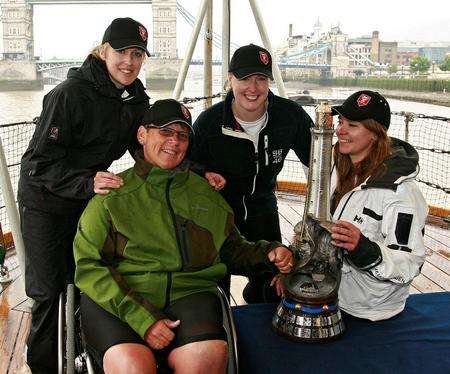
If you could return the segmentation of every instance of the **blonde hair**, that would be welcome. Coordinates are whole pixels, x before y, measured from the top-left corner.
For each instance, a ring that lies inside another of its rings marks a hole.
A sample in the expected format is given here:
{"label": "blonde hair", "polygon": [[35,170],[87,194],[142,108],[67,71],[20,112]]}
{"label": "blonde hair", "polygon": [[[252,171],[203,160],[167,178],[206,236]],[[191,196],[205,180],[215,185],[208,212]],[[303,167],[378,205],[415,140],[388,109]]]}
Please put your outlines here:
{"label": "blonde hair", "polygon": [[96,58],[100,60],[104,60],[104,57],[102,57],[106,48],[109,44],[110,43],[106,42],[104,44],[98,45],[91,50],[90,54]]}
{"label": "blonde hair", "polygon": [[[91,50],[90,54],[96,58],[104,61],[105,59],[104,57],[106,48],[109,46],[112,48],[108,42],[105,42],[104,44],[98,45]],[[143,61],[142,59],[143,63],[147,57],[146,53],[145,52],[146,51],[142,50],[144,52],[143,54]]]}
{"label": "blonde hair", "polygon": [[365,128],[375,135],[375,139],[371,146],[371,150],[362,161],[354,165],[351,160],[349,154],[343,154],[339,152],[339,142],[334,146],[334,159],[338,178],[337,185],[332,198],[332,211],[334,211],[342,197],[348,192],[365,181],[370,176],[375,176],[383,173],[386,167],[383,163],[385,159],[391,154],[390,141],[386,128],[373,119],[361,120],[361,122]]}

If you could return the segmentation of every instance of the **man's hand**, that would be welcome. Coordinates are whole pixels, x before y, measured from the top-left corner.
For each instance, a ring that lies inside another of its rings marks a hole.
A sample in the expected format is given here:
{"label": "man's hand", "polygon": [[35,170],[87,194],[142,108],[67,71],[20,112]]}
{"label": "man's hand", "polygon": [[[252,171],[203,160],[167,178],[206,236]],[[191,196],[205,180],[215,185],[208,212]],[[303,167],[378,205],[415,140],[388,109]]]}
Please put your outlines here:
{"label": "man's hand", "polygon": [[180,324],[180,320],[174,321],[167,319],[158,320],[158,321],[149,327],[145,334],[144,339],[147,344],[152,348],[158,350],[162,349],[168,346],[173,339],[174,339],[175,335],[172,329],[176,328]]}
{"label": "man's hand", "polygon": [[292,252],[285,247],[277,247],[268,253],[268,259],[278,268],[281,273],[288,273],[292,270],[293,266],[293,259]]}
{"label": "man's hand", "polygon": [[112,173],[108,172],[104,172],[100,171],[101,172],[97,172],[94,178],[94,191],[96,194],[105,195],[109,193],[111,189],[120,188],[123,184],[122,178]]}
{"label": "man's hand", "polygon": [[225,187],[226,183],[226,179],[221,175],[213,172],[208,171],[206,172],[205,173],[205,178],[208,182],[210,186],[214,188],[217,191],[219,191]]}
{"label": "man's hand", "polygon": [[284,297],[285,293],[286,286],[285,286],[282,275],[280,274],[276,274],[278,275],[275,275],[270,284],[271,287],[274,286],[276,292],[279,297]]}
{"label": "man's hand", "polygon": [[332,239],[331,243],[336,246],[343,248],[350,252],[355,251],[359,243],[361,235],[360,231],[354,224],[345,221],[339,220],[333,224],[332,229]]}

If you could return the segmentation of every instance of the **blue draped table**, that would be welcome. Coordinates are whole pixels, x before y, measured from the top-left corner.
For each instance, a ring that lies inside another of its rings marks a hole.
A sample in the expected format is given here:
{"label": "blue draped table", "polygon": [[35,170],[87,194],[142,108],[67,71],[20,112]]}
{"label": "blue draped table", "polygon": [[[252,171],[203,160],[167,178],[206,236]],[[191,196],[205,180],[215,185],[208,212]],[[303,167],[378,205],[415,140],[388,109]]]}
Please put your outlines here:
{"label": "blue draped table", "polygon": [[399,315],[387,321],[373,322],[344,316],[346,331],[341,338],[333,342],[323,343],[313,343],[293,342],[277,335],[272,328],[271,323],[277,304],[261,304],[233,307],[238,337],[240,373],[258,374],[319,373],[429,373],[436,374],[445,373],[450,374],[450,291],[441,293],[419,294],[409,296],[405,310]]}

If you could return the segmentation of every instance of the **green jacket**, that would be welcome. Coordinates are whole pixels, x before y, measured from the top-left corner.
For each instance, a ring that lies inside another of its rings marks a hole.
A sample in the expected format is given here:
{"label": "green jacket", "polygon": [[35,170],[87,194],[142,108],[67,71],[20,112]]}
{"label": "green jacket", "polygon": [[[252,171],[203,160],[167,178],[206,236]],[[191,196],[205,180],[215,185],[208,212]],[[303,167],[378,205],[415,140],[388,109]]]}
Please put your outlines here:
{"label": "green jacket", "polygon": [[210,187],[204,179],[189,171],[181,168],[174,170],[166,170],[151,166],[138,156],[135,166],[121,174],[124,181],[124,186],[105,195],[97,195],[89,203],[80,219],[74,243],[74,252],[76,264],[75,282],[77,286],[99,305],[128,324],[143,338],[150,325],[165,317],[161,310],[177,299],[193,293],[207,291],[216,292],[216,282],[227,273],[250,275],[277,271],[267,259],[267,252],[282,244],[275,242],[247,242],[239,233],[234,225],[232,210],[221,196]]}

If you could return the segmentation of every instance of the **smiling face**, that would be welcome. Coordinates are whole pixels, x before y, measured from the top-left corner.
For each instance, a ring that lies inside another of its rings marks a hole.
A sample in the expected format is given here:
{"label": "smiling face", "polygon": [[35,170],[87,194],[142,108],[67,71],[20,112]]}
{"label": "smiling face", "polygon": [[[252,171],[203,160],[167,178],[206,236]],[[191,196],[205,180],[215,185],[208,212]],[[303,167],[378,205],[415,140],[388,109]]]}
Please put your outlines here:
{"label": "smiling face", "polygon": [[138,141],[143,145],[144,157],[147,162],[163,169],[172,169],[178,166],[184,159],[189,143],[189,127],[186,125],[177,123],[173,123],[163,128],[145,128],[144,126],[140,126],[138,130]]}
{"label": "smiling face", "polygon": [[365,159],[371,150],[373,144],[376,139],[376,135],[365,127],[361,122],[353,121],[349,120],[343,116],[339,116],[339,123],[336,129],[336,134],[338,138],[339,152],[343,154],[348,154],[353,164],[358,163]]}
{"label": "smiling face", "polygon": [[265,106],[269,90],[269,79],[267,76],[259,74],[255,74],[242,79],[237,79],[234,75],[230,73],[229,78],[234,97],[235,99],[232,106],[233,112],[238,118],[247,121],[254,121],[262,117],[265,111]]}
{"label": "smiling face", "polygon": [[142,49],[133,47],[134,48],[129,48],[119,51],[117,51],[108,44],[106,44],[104,49],[101,52],[101,58],[105,61],[110,78],[114,82],[116,86],[126,86],[132,84],[139,74],[144,59],[145,53]]}

